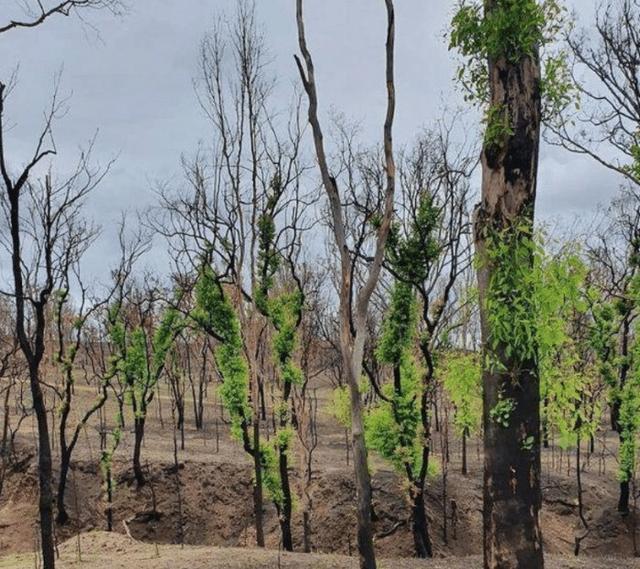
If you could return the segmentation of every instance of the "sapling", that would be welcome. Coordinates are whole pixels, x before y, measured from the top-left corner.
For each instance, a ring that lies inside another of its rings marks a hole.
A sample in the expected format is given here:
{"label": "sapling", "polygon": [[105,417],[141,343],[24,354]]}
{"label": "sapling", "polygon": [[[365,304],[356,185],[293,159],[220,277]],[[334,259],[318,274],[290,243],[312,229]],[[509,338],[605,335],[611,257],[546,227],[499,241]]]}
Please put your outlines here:
{"label": "sapling", "polygon": [[442,375],[444,379],[444,387],[455,409],[453,422],[457,432],[462,440],[462,475],[468,475],[467,460],[467,443],[468,437],[479,432],[481,424],[482,408],[481,392],[482,393],[480,360],[478,355],[473,353],[457,353],[453,352],[444,356]]}

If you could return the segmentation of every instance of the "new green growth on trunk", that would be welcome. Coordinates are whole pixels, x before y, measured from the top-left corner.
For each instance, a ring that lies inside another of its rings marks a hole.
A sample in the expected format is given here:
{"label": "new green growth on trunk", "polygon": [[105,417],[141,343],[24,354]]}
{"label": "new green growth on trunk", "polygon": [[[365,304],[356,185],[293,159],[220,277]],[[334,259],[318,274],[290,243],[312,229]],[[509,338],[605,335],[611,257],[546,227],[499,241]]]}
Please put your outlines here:
{"label": "new green growth on trunk", "polygon": [[538,57],[539,50],[543,51],[542,63],[543,75],[539,86],[542,99],[543,117],[550,120],[558,116],[569,105],[577,100],[578,92],[572,79],[565,51],[556,45],[557,38],[572,25],[562,1],[554,0],[494,0],[492,9],[486,12],[483,2],[476,0],[462,0],[452,20],[448,48],[457,50],[466,61],[458,68],[458,78],[463,87],[466,100],[485,106],[485,145],[500,145],[513,131],[512,119],[507,108],[500,104],[489,105],[489,83],[486,61],[503,59],[513,64],[519,63],[523,58]]}
{"label": "new green growth on trunk", "polygon": [[236,439],[243,440],[244,432],[251,417],[251,408],[249,404],[249,368],[244,354],[239,322],[234,309],[212,267],[206,263],[202,263],[195,289],[195,305],[190,316],[204,331],[213,335],[218,341],[214,351],[215,363],[222,380],[219,392],[224,408],[228,411],[231,419],[231,432]]}
{"label": "new green growth on trunk", "polygon": [[403,283],[396,283],[392,293],[390,306],[383,322],[382,334],[377,351],[377,356],[380,362],[392,366],[394,379],[382,387],[382,391],[387,400],[379,403],[368,412],[365,418],[367,444],[395,467],[400,472],[412,478],[422,467],[422,445],[424,437],[420,416],[420,404],[422,387],[420,371],[412,354],[416,335],[417,315],[417,302],[411,286]]}

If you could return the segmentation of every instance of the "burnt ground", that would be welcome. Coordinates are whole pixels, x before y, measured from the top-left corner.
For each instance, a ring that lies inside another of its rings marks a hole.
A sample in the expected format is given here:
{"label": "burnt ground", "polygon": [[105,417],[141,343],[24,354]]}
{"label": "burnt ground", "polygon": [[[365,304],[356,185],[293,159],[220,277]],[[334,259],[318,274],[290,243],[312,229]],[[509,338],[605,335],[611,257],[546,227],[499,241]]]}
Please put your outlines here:
{"label": "burnt ground", "polygon": [[[57,566],[62,569],[129,569],[135,563],[136,569],[272,569],[276,567],[283,569],[358,569],[358,563],[355,557],[326,554],[288,554],[270,550],[227,548],[214,548],[199,546],[160,546],[142,543],[119,534],[100,532],[93,532],[70,539],[59,547],[60,556]],[[483,566],[479,556],[418,561],[414,559],[388,558],[378,559],[379,569],[479,569]],[[574,558],[547,556],[546,569],[640,569],[640,560],[622,560],[618,558]],[[24,554],[0,559],[0,569],[32,569],[34,561],[33,554]]]}
{"label": "burnt ground", "polygon": [[[95,567],[124,567],[131,558],[127,555],[118,566],[118,547],[150,559],[148,567],[165,567],[160,563],[163,553],[194,569],[209,561],[207,567],[274,567],[274,553],[249,551],[254,544],[250,464],[240,445],[230,439],[223,419],[212,412],[218,407],[211,404],[205,432],[196,432],[189,422],[185,435],[185,450],[179,452],[179,468],[173,465],[173,430],[164,414],[169,403],[164,396],[150,418],[143,456],[149,482],[139,490],[133,479],[129,459],[133,435],[127,431],[115,462],[116,483],[114,510],[116,536],[97,532],[83,537],[86,558],[97,555],[96,547],[112,558],[112,566],[97,560]],[[546,552],[553,567],[636,567],[633,561],[633,515],[622,519],[616,511],[617,493],[614,434],[603,432],[597,441],[595,452],[583,465],[584,503],[590,531],[583,543],[577,566],[572,556],[575,536],[584,533],[577,516],[574,455],[555,448],[543,452],[543,503],[542,524]],[[345,559],[323,556],[312,562],[303,557],[282,557],[282,567],[350,567],[349,555],[355,555],[355,529],[354,492],[351,467],[347,462],[345,436],[325,411],[320,418],[320,446],[314,456],[312,542],[314,553],[346,555]],[[469,444],[469,475],[460,475],[460,445],[452,439],[445,497],[442,467],[429,483],[427,507],[436,558],[448,558],[442,565],[395,561],[386,567],[447,567],[451,569],[474,567],[481,552],[481,457],[476,440]],[[0,567],[22,567],[15,554],[26,554],[32,568],[36,534],[37,475],[31,433],[27,422],[18,437],[19,459],[8,474],[0,502]],[[61,548],[63,567],[73,567],[75,535],[106,528],[102,483],[98,464],[99,440],[95,425],[84,432],[69,479],[67,501],[71,522],[56,532]],[[379,555],[389,558],[411,557],[412,551],[408,506],[405,500],[402,481],[381,461],[372,456],[376,542]],[[278,551],[279,529],[274,506],[266,504],[265,529],[268,548]],[[298,503],[294,521],[294,548],[302,549],[302,514]],[[443,503],[447,505],[446,542],[445,535]],[[184,543],[186,549],[170,549],[168,545]],[[441,433],[435,433],[434,443],[438,451]],[[245,564],[233,565],[233,554]],[[158,559],[153,544],[161,544]],[[223,559],[220,565],[211,565],[212,559]],[[296,486],[300,481],[297,471],[293,473]],[[227,548],[243,548],[241,555]],[[442,458],[436,451],[435,460],[442,465]],[[452,500],[458,514],[452,518]],[[225,548],[217,550],[203,549],[199,546]],[[123,535],[128,528],[132,539]]]}

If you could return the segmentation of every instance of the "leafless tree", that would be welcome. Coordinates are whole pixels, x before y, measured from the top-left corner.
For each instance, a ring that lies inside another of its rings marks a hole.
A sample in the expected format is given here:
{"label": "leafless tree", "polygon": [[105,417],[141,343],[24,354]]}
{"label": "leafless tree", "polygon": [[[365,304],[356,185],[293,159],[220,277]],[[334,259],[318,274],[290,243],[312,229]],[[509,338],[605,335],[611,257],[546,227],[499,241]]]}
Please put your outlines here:
{"label": "leafless tree", "polygon": [[22,385],[21,376],[24,372],[21,360],[18,356],[19,347],[15,335],[15,326],[12,308],[8,299],[0,297],[0,312],[2,320],[0,327],[0,398],[2,402],[2,432],[0,440],[0,495],[1,497],[7,470],[15,451],[14,444],[14,438],[22,422],[27,417],[27,412],[22,400],[22,393],[20,394],[21,406],[21,412],[15,424],[11,425],[11,398],[14,394],[14,388]]}
{"label": "leafless tree", "polygon": [[64,16],[69,16],[75,13],[81,16],[85,11],[106,9],[115,14],[122,14],[125,8],[124,3],[120,0],[26,0],[15,3],[20,5],[16,10],[16,14],[10,17],[9,21],[5,23],[0,23],[0,34],[13,30],[23,28],[33,28],[39,26],[52,17],[57,15]]}
{"label": "leafless tree", "polygon": [[376,565],[371,517],[371,484],[365,440],[361,398],[358,383],[361,374],[366,332],[367,314],[370,300],[379,278],[393,213],[396,174],[393,150],[393,125],[395,109],[394,57],[395,53],[395,21],[394,4],[392,0],[385,0],[387,15],[386,66],[387,106],[383,138],[386,186],[379,221],[373,258],[364,284],[353,297],[352,261],[345,229],[345,213],[341,194],[328,162],[323,133],[318,113],[318,99],[314,64],[306,39],[302,0],[296,0],[297,24],[300,54],[296,58],[301,80],[308,98],[308,118],[312,130],[315,150],[323,186],[329,200],[332,227],[340,259],[341,272],[340,301],[340,347],[350,393],[351,405],[352,435],[357,494],[358,532],[358,543],[361,567],[365,569],[374,569]]}
{"label": "leafless tree", "polygon": [[640,184],[640,2],[636,0],[606,0],[598,6],[594,28],[578,30],[568,35],[567,42],[573,61],[573,77],[580,99],[579,110],[569,105],[562,114],[548,124],[547,139],[575,153],[587,155],[604,166],[624,176],[636,186]]}
{"label": "leafless tree", "polygon": [[7,87],[0,83],[0,168],[4,189],[1,203],[7,230],[2,236],[2,248],[11,260],[13,284],[4,294],[14,299],[16,314],[16,333],[20,347],[28,365],[33,407],[37,418],[38,434],[41,542],[45,569],[54,568],[53,518],[52,513],[53,494],[51,486],[52,463],[47,414],[43,394],[41,367],[46,348],[45,344],[48,310],[51,305],[53,293],[64,285],[65,270],[78,258],[86,242],[86,227],[82,219],[82,210],[86,197],[102,179],[103,172],[90,166],[90,152],[82,155],[76,169],[69,178],[57,182],[49,170],[42,178],[35,178],[35,169],[56,152],[52,137],[52,123],[62,108],[57,88],[33,153],[26,166],[13,176],[6,145],[5,108]]}

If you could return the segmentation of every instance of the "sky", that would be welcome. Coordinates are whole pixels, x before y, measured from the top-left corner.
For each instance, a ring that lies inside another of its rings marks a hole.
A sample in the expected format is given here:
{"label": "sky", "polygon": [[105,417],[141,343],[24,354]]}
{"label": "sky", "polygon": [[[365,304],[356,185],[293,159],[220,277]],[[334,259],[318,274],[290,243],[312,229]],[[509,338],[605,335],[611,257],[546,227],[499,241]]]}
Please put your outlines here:
{"label": "sky", "polygon": [[[89,201],[89,213],[104,229],[103,236],[90,252],[86,262],[97,270],[113,259],[117,249],[113,229],[123,210],[136,211],[153,203],[156,183],[180,183],[180,154],[192,154],[200,142],[207,141],[209,126],[197,102],[193,87],[200,41],[220,12],[232,14],[237,0],[128,0],[128,12],[119,17],[104,11],[84,12],[84,24],[76,17],[55,17],[36,29],[16,30],[0,35],[0,77],[5,81],[19,64],[18,83],[6,106],[7,119],[11,128],[5,145],[12,164],[22,164],[32,150],[58,72],[62,71],[61,93],[68,97],[68,113],[54,126],[57,154],[53,167],[62,173],[76,162],[79,150],[98,132],[94,160],[102,165],[118,157],[110,173]],[[363,139],[372,142],[380,141],[385,109],[384,52],[386,17],[383,0],[306,0],[306,23],[309,43],[316,65],[322,117],[336,111],[361,124]],[[463,104],[461,94],[454,81],[457,63],[444,38],[455,3],[451,0],[400,0],[396,1],[397,26],[397,116],[394,133],[398,144],[409,142],[423,129],[442,116],[443,110]],[[619,188],[620,179],[590,160],[553,147],[542,146],[537,211],[542,219],[586,218],[606,204]],[[277,92],[286,97],[298,79],[293,57],[297,50],[294,0],[256,0],[257,13],[266,37],[273,72],[278,78]],[[19,14],[19,0],[0,0],[2,18]],[[580,16],[588,23],[593,0],[574,0],[580,3]]]}

